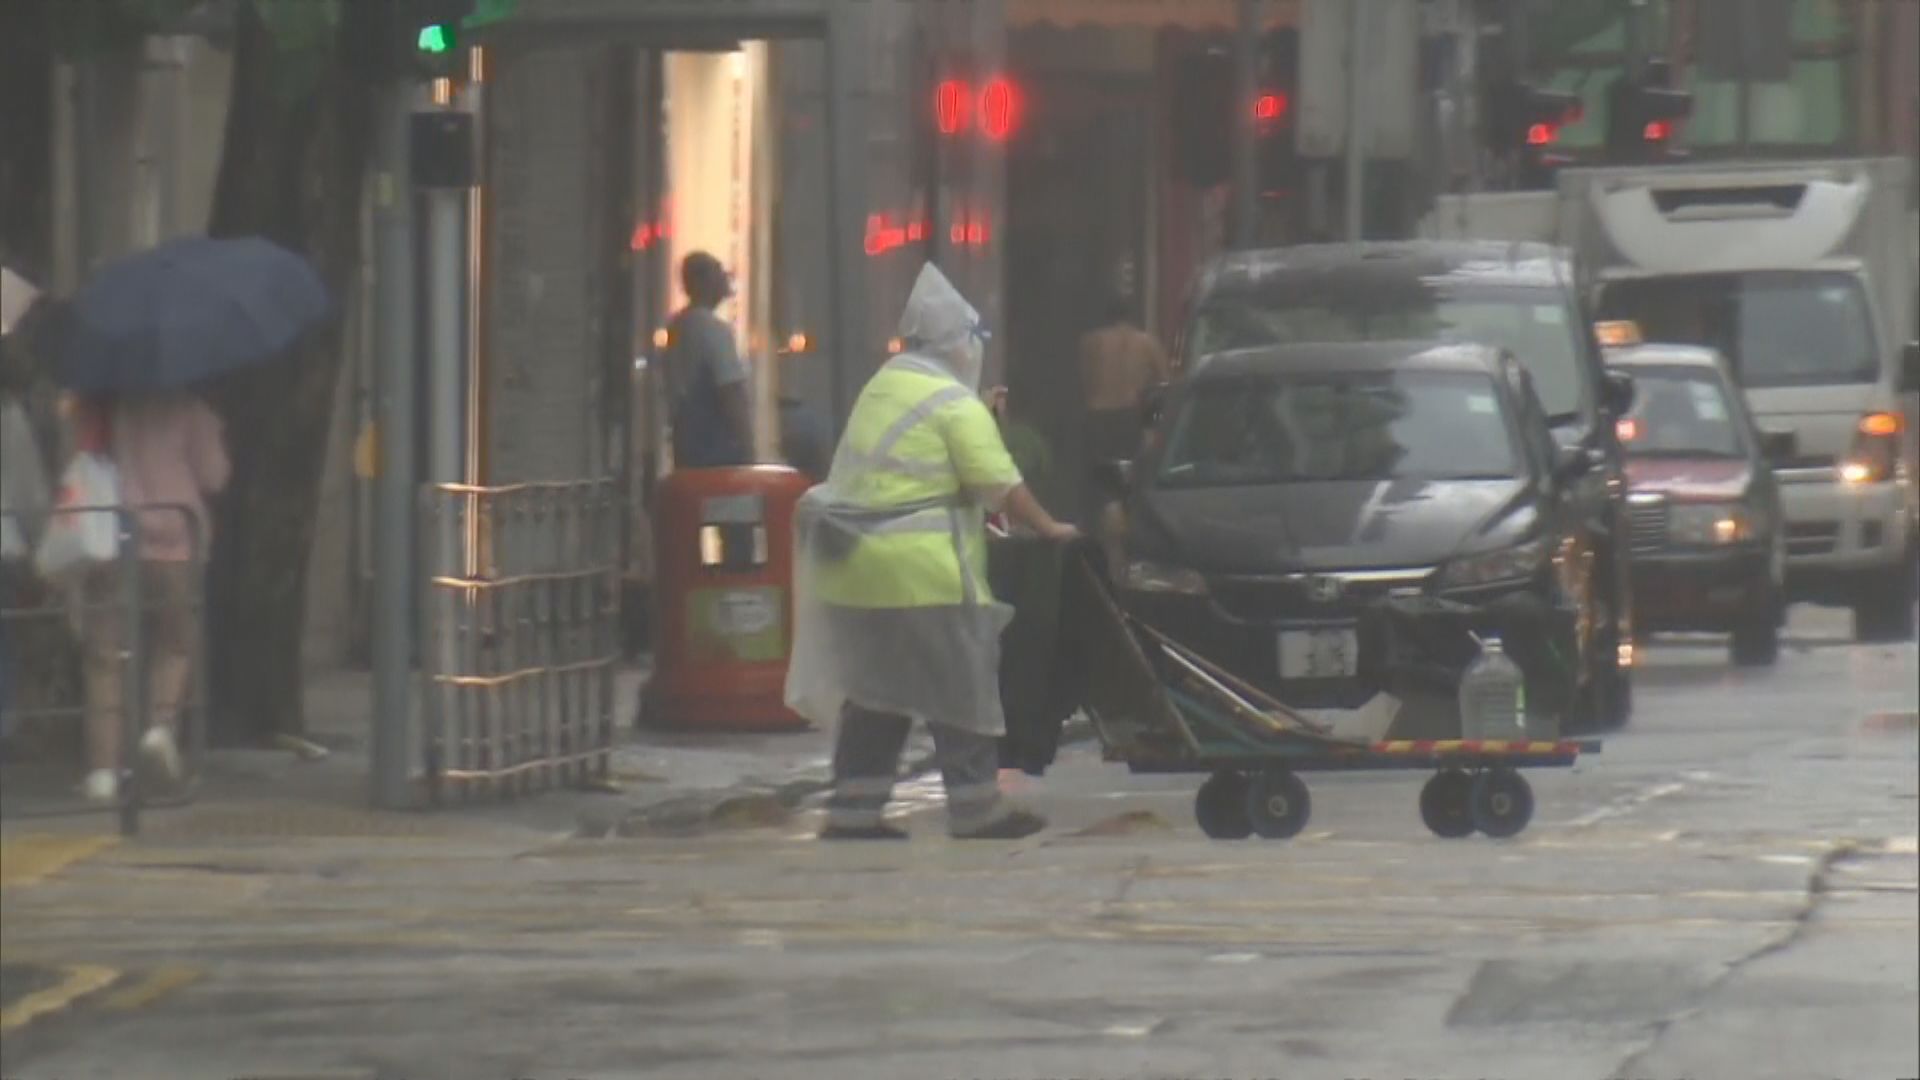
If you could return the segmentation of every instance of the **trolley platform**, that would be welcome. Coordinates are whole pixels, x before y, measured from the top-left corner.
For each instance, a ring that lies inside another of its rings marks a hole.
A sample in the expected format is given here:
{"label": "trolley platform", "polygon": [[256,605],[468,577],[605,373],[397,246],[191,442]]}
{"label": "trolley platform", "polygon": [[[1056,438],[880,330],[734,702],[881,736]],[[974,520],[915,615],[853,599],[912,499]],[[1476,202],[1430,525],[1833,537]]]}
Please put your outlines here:
{"label": "trolley platform", "polygon": [[1337,736],[1330,727],[1278,701],[1121,610],[1091,562],[1070,557],[1062,590],[1062,601],[1081,615],[1083,664],[1101,677],[1087,679],[1082,702],[1109,761],[1124,763],[1135,773],[1210,773],[1195,797],[1195,815],[1204,833],[1216,839],[1291,838],[1306,826],[1312,806],[1308,788],[1298,774],[1323,771],[1426,770],[1431,773],[1417,804],[1425,825],[1439,837],[1460,838],[1477,833],[1496,838],[1518,835],[1531,820],[1535,800],[1521,769],[1571,767],[1581,755],[1600,751],[1598,740],[1372,740]]}

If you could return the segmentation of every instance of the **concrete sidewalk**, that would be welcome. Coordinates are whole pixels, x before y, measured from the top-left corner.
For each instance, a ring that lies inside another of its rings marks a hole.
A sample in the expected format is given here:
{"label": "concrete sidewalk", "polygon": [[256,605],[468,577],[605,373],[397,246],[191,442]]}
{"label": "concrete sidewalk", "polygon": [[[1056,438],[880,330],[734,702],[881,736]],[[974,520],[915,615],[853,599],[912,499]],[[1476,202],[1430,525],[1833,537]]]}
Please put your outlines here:
{"label": "concrete sidewalk", "polygon": [[[698,832],[716,818],[744,815],[764,824],[825,791],[830,775],[832,730],[818,728],[780,733],[662,732],[633,727],[642,671],[622,672],[616,689],[617,731],[608,784],[591,790],[563,789],[516,798],[458,804],[424,814],[373,811],[370,797],[371,679],[366,672],[343,671],[311,676],[306,690],[308,730],[304,743],[266,749],[218,749],[211,752],[199,787],[186,807],[152,809],[142,814],[142,830],[176,837],[200,833],[211,835],[309,833],[316,829],[331,835],[379,835],[420,829],[422,816],[456,816],[468,825],[489,824],[553,834],[600,836]],[[1,766],[0,830],[78,833],[112,830],[116,825],[108,812],[42,818],[44,812],[82,808],[71,793],[77,778],[37,761],[13,761]],[[908,750],[909,776],[929,767],[932,741],[918,731]]]}

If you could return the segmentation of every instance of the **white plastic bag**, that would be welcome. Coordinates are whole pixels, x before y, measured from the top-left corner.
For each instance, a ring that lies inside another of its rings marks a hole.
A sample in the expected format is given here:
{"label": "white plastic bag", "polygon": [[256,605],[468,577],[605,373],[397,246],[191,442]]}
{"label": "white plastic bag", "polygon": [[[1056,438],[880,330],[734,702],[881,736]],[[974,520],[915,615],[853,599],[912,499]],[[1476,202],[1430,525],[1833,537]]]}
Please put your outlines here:
{"label": "white plastic bag", "polygon": [[111,461],[98,454],[84,452],[76,455],[64,472],[51,515],[36,556],[36,568],[43,578],[55,582],[90,564],[113,561],[119,550],[119,522],[112,510],[77,510],[81,507],[119,507],[122,497],[117,469]]}

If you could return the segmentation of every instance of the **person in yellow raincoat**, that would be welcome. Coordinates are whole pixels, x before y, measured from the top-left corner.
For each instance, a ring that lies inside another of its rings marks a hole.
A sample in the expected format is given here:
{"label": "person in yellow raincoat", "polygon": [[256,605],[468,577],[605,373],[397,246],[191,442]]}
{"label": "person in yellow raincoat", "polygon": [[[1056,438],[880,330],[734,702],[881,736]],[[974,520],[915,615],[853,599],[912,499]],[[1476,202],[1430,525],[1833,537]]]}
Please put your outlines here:
{"label": "person in yellow raincoat", "polygon": [[911,724],[925,722],[933,735],[946,791],[949,832],[959,838],[1018,838],[1046,827],[1043,817],[1005,801],[998,787],[998,739],[1006,729],[998,691],[999,640],[1012,611],[992,596],[987,584],[984,515],[1003,511],[1016,523],[1045,538],[1066,541],[1079,533],[1051,517],[1028,491],[978,390],[986,336],[977,313],[938,270],[928,264],[918,277],[898,329],[905,347],[864,386],[835,454],[828,480],[805,495],[796,514],[797,551],[793,648],[785,694],[791,708],[817,723],[839,722],[824,839],[898,839],[907,835],[883,820]]}

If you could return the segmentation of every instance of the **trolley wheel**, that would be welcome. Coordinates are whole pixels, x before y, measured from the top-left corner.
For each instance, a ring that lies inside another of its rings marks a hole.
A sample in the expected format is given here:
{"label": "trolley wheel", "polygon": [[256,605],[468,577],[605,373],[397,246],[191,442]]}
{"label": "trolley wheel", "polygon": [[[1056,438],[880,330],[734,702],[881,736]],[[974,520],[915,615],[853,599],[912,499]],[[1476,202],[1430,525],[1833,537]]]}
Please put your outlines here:
{"label": "trolley wheel", "polygon": [[1247,811],[1246,793],[1248,784],[1243,774],[1229,771],[1215,773],[1199,787],[1195,800],[1195,817],[1204,834],[1210,838],[1222,840],[1240,840],[1248,838],[1254,830]]}
{"label": "trolley wheel", "polygon": [[1472,835],[1476,829],[1473,805],[1475,780],[1465,772],[1458,769],[1448,769],[1436,773],[1423,787],[1418,801],[1422,820],[1435,835],[1444,838],[1463,838]]}
{"label": "trolley wheel", "polygon": [[1533,814],[1534,800],[1530,786],[1520,774],[1509,768],[1496,768],[1483,771],[1474,782],[1471,803],[1472,820],[1476,828],[1489,837],[1504,838],[1516,835],[1525,829]]}
{"label": "trolley wheel", "polygon": [[1245,807],[1253,832],[1266,839],[1289,839],[1303,830],[1310,816],[1310,797],[1306,786],[1292,771],[1276,769],[1252,776],[1247,785]]}

